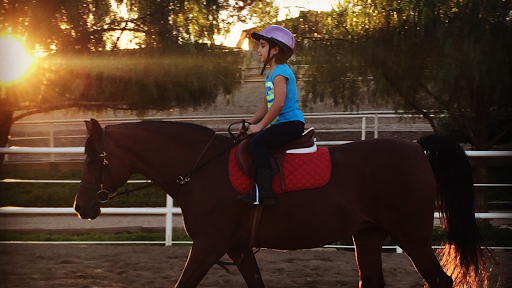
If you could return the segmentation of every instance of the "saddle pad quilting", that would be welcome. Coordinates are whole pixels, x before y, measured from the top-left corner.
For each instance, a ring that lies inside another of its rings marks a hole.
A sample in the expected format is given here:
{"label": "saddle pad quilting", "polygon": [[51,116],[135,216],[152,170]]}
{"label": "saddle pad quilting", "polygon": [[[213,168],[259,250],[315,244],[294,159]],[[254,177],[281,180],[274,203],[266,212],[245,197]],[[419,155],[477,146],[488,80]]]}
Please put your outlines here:
{"label": "saddle pad quilting", "polygon": [[[328,183],[331,175],[331,165],[329,153],[327,148],[318,148],[317,152],[304,154],[286,154],[283,166],[284,179],[285,183],[285,190],[282,189],[281,182],[281,175],[278,174],[272,181],[272,189],[275,194],[280,193],[298,190],[309,189],[320,187]],[[233,187],[241,194],[247,194],[251,191],[253,179],[247,177],[240,167],[236,159],[236,146],[231,151],[229,157],[229,176]]]}

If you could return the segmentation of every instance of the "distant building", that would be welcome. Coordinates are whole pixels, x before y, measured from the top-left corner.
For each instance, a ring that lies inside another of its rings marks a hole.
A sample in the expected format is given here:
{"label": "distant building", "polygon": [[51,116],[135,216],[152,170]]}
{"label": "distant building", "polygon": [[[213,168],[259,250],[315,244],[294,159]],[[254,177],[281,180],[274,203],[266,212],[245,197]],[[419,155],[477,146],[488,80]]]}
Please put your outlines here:
{"label": "distant building", "polygon": [[259,27],[252,27],[254,28],[247,29],[242,31],[239,39],[236,45],[236,47],[241,48],[244,44],[245,41],[248,41],[248,45],[247,50],[251,50],[258,45],[256,41],[251,38],[250,36],[252,32],[256,32],[260,30]]}

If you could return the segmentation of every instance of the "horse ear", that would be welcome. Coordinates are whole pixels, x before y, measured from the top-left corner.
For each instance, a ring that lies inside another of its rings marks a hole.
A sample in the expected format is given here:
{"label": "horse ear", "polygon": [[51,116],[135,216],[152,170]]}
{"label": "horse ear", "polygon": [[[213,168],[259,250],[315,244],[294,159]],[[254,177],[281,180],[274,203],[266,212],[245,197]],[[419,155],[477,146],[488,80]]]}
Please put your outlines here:
{"label": "horse ear", "polygon": [[92,126],[91,121],[87,120],[84,121],[85,123],[88,134],[89,135],[91,134],[92,130]]}
{"label": "horse ear", "polygon": [[83,121],[85,122],[88,133],[88,134],[97,139],[101,139],[103,131],[102,130],[101,126],[98,121],[93,118],[91,118],[90,121]]}

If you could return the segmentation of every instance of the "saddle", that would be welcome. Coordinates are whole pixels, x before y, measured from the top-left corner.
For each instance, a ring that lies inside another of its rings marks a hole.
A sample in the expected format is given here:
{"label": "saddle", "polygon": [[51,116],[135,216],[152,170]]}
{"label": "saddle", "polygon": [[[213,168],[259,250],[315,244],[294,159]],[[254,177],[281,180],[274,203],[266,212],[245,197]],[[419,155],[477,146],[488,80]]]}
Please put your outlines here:
{"label": "saddle", "polygon": [[[281,181],[282,189],[285,190],[284,184],[283,165],[286,152],[287,153],[311,153],[316,151],[316,145],[314,141],[314,128],[311,128],[304,132],[302,136],[293,141],[283,145],[270,148],[268,152],[271,158],[272,178],[278,174],[281,174]],[[249,178],[253,178],[255,171],[255,166],[254,161],[250,147],[250,136],[239,144],[236,151],[236,159],[241,169]]]}

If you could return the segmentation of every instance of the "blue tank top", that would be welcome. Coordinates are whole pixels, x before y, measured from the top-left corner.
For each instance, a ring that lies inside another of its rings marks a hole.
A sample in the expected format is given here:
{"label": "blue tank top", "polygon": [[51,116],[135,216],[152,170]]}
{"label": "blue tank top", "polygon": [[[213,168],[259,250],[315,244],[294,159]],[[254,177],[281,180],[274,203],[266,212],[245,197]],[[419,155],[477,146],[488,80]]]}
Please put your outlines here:
{"label": "blue tank top", "polygon": [[286,78],[286,95],[285,102],[283,108],[277,118],[273,120],[270,124],[275,124],[283,122],[294,121],[298,121],[305,122],[304,118],[303,113],[300,109],[298,103],[298,95],[296,82],[296,78],[291,70],[288,65],[284,64],[279,64],[273,69],[271,76],[267,71],[265,82],[267,105],[268,110],[274,102],[274,80],[277,75],[280,75]]}

